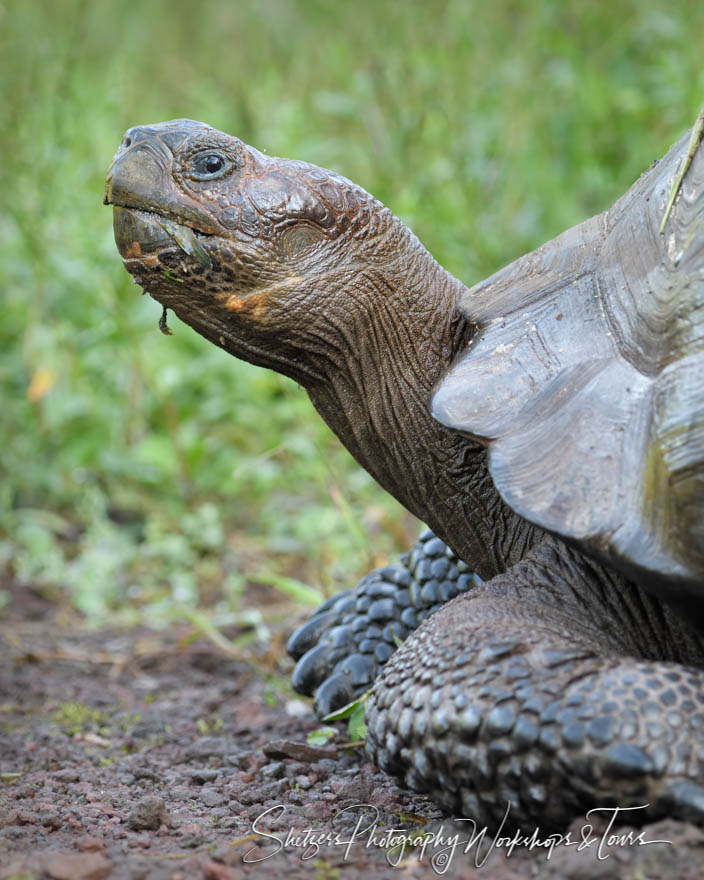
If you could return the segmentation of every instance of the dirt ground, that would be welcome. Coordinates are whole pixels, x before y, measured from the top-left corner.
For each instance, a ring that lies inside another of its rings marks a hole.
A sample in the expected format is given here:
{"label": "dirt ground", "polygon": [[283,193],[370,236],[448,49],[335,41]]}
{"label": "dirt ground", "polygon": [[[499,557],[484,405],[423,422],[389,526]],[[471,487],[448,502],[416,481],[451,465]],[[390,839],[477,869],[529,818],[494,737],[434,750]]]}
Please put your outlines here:
{"label": "dirt ground", "polygon": [[704,831],[669,820],[637,830],[618,829],[619,839],[609,846],[595,823],[590,845],[582,845],[584,818],[570,825],[571,842],[541,839],[532,849],[518,843],[509,855],[507,840],[484,835],[484,850],[464,849],[469,830],[443,815],[427,798],[401,790],[366,761],[360,748],[348,747],[345,728],[326,747],[307,746],[306,737],[320,726],[307,701],[295,697],[286,686],[291,664],[285,656],[283,626],[267,646],[256,646],[238,658],[226,657],[209,639],[194,639],[190,629],[90,632],[26,589],[14,588],[14,600],[0,622],[0,880],[235,880],[252,876],[298,878],[450,878],[494,880],[609,878],[644,880],[651,878],[704,878]]}

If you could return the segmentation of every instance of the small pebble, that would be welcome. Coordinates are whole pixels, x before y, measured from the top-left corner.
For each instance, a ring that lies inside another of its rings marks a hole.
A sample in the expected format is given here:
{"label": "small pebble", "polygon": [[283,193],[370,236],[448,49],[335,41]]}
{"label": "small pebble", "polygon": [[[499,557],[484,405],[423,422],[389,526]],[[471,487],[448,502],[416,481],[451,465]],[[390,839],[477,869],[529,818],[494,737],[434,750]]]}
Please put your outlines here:
{"label": "small pebble", "polygon": [[135,830],[155,830],[159,828],[166,816],[164,800],[157,796],[149,795],[140,799],[134,806],[130,812],[127,819],[127,823],[130,829]]}

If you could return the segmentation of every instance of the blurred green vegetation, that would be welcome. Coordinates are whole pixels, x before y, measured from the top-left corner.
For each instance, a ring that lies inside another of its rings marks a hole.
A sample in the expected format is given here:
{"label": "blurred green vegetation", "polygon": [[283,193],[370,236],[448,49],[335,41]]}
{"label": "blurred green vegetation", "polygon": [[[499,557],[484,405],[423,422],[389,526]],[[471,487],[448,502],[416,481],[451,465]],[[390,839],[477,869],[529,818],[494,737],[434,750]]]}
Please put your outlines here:
{"label": "blurred green vegetation", "polygon": [[113,245],[110,212],[101,205],[104,173],[126,127],[185,116],[206,121],[276,155],[300,158],[337,170],[363,185],[404,218],[443,265],[470,283],[611,203],[692,124],[704,94],[704,4],[682,0],[483,2],[479,0],[361,0],[348,4],[322,0],[233,0],[195,4],[184,0],[6,0],[0,3],[0,293],[0,376],[4,395],[0,434],[0,558],[5,586],[15,580],[64,598],[95,621],[117,612],[130,619],[168,620],[179,604],[207,607],[222,619],[239,610],[246,582],[259,579],[286,585],[290,577],[327,591],[347,585],[413,538],[418,526],[355,465],[315,414],[304,393],[288,380],[231,359],[172,318],[173,338],[158,334],[159,307],[132,286]]}

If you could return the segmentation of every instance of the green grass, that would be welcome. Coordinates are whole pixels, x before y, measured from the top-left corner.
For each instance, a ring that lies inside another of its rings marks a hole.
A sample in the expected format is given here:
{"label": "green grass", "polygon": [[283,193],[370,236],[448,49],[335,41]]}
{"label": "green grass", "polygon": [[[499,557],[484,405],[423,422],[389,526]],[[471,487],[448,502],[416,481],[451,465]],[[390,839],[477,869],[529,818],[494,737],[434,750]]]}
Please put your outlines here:
{"label": "green grass", "polygon": [[158,334],[158,306],[132,286],[112,243],[110,212],[101,205],[104,174],[125,127],[187,115],[208,122],[270,152],[316,162],[358,181],[404,218],[439,260],[465,281],[472,282],[610,203],[693,122],[704,95],[701,43],[704,5],[683,0],[590,2],[356,2],[254,0],[196,3],[173,0],[104,2],[10,0],[0,5],[0,290],[0,377],[4,394],[0,436],[0,560],[7,574],[67,600],[96,619],[115,610],[166,621],[179,603],[212,607],[225,614],[238,607],[244,584],[263,571],[269,579],[292,578],[328,590],[346,585],[410,540],[417,526],[349,459],[292,382],[229,358],[172,318],[173,338]]}

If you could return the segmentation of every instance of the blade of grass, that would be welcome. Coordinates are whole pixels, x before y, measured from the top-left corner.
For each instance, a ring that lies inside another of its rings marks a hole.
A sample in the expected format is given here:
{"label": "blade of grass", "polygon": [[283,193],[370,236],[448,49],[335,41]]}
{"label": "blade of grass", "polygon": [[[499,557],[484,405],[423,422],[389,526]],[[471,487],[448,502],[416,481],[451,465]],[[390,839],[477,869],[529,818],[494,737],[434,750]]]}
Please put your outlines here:
{"label": "blade of grass", "polygon": [[291,597],[304,604],[315,606],[319,605],[324,601],[325,597],[318,591],[312,588],[306,584],[296,579],[272,572],[263,571],[252,575],[251,579],[257,582],[273,586],[281,592]]}

